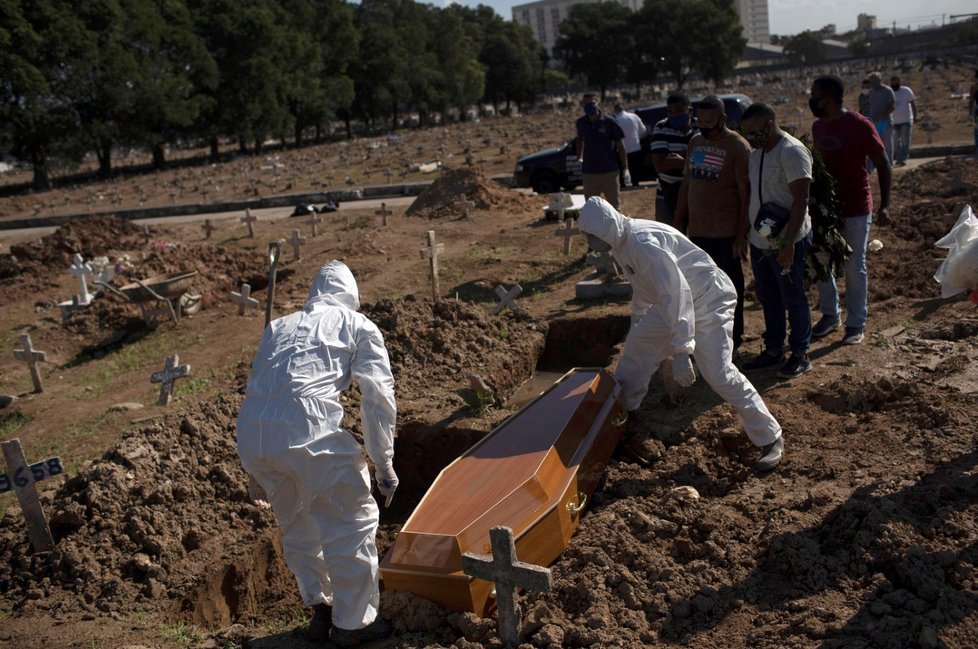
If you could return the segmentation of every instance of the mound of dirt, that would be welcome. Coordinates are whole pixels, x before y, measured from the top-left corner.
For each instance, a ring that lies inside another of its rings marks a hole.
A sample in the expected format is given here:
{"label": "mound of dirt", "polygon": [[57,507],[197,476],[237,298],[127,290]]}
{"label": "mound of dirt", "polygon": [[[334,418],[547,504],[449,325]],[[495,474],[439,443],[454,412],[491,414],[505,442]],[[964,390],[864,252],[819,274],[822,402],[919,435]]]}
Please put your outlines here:
{"label": "mound of dirt", "polygon": [[536,203],[529,197],[507,188],[493,180],[480,171],[472,168],[461,168],[446,172],[422,192],[404,213],[409,216],[421,216],[427,218],[457,217],[463,215],[463,209],[456,204],[463,195],[466,200],[473,202],[476,210],[487,210],[491,208],[498,208],[521,211],[534,207]]}
{"label": "mound of dirt", "polygon": [[87,261],[96,256],[110,255],[113,251],[136,249],[144,244],[143,228],[130,221],[114,216],[99,216],[74,220],[60,227],[53,233],[35,242],[11,245],[10,254],[0,256],[0,282],[7,282],[23,273],[35,275],[50,272],[52,268],[69,267],[74,253],[82,254]]}

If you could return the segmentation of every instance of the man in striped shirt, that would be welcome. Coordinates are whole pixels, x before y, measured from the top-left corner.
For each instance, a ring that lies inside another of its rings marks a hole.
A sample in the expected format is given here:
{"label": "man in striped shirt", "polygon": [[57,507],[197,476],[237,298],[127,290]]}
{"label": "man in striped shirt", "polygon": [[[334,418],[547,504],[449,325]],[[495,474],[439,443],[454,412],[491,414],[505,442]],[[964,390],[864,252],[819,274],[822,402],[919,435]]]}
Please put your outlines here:
{"label": "man in striped shirt", "polygon": [[692,111],[688,95],[678,91],[670,94],[667,99],[667,117],[656,124],[652,133],[650,150],[658,177],[656,203],[656,221],[672,225],[676,210],[679,192],[686,163],[685,158],[689,142],[698,131],[692,122]]}

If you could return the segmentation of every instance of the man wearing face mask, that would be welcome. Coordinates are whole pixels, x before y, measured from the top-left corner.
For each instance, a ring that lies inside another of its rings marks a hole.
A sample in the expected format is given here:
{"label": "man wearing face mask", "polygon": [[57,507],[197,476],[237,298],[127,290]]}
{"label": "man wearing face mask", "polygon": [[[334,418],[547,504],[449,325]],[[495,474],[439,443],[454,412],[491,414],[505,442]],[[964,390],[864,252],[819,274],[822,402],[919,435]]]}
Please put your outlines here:
{"label": "man wearing face mask", "polygon": [[708,253],[715,263],[729,276],[736,290],[737,298],[733,324],[733,344],[735,350],[742,344],[744,327],[743,307],[745,284],[741,261],[746,260],[748,227],[747,210],[749,199],[748,160],[751,150],[743,137],[727,128],[724,104],[717,96],[708,96],[699,102],[697,109],[698,134],[691,139],[686,157],[686,165],[680,191],[674,226],[689,237],[692,242]]}
{"label": "man wearing face mask", "polygon": [[[852,251],[845,268],[846,304],[847,313],[843,343],[857,344],[862,342],[868,313],[868,276],[866,264],[866,253],[873,213],[873,199],[866,162],[868,158],[877,168],[880,196],[877,219],[880,226],[889,223],[891,170],[883,144],[875,127],[868,119],[846,109],[843,102],[844,88],[842,80],[835,76],[822,76],[813,81],[809,103],[813,115],[817,118],[812,127],[814,147],[822,154],[827,170],[836,182],[836,193],[841,205],[844,237]],[[822,316],[812,329],[812,338],[825,337],[840,326],[839,294],[834,279],[818,283],[819,303]]]}
{"label": "man wearing face mask", "polygon": [[577,156],[582,165],[582,181],[585,197],[603,195],[609,203],[617,207],[619,203],[619,169],[621,169],[622,181],[625,185],[631,184],[631,179],[626,151],[624,144],[624,133],[614,118],[605,115],[600,109],[597,98],[594,94],[588,93],[582,96],[582,105],[585,114],[577,120]]}
{"label": "man wearing face mask", "polygon": [[659,222],[672,225],[678,204],[678,197],[685,167],[685,158],[690,140],[698,132],[692,121],[692,111],[688,95],[678,91],[670,94],[667,99],[667,117],[656,124],[652,133],[650,149],[658,178],[657,185],[655,219]]}
{"label": "man wearing face mask", "polygon": [[697,377],[689,355],[696,359],[700,373],[711,388],[736,410],[750,441],[762,451],[756,466],[761,472],[773,469],[781,461],[784,447],[781,428],[754,387],[732,363],[732,324],[736,294],[728,276],[716,266],[709,256],[674,228],[654,221],[628,218],[599,198],[590,198],[582,209],[579,224],[593,250],[610,252],[626,274],[632,287],[632,322],[614,375],[621,385],[624,404],[629,411],[637,410],[646,396],[651,375],[661,362],[671,358],[672,373],[679,385],[691,386]]}
{"label": "man wearing face mask", "polygon": [[894,145],[894,166],[905,166],[908,158],[912,140],[912,132],[913,124],[917,118],[917,110],[914,93],[910,87],[903,85],[898,77],[891,77],[891,86],[895,99],[895,106],[892,114]]}

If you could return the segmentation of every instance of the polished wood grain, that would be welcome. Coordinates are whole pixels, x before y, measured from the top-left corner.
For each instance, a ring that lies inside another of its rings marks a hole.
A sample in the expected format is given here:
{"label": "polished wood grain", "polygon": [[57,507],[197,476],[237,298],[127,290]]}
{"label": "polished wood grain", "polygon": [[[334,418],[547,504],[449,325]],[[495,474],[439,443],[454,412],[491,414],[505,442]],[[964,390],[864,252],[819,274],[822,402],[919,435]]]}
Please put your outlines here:
{"label": "polished wood grain", "polygon": [[386,588],[411,591],[455,609],[486,615],[491,608],[491,584],[461,574],[461,555],[466,552],[490,554],[489,529],[500,524],[513,528],[519,560],[545,565],[551,563],[566,546],[577,524],[581,502],[594,490],[620,436],[622,406],[615,400],[614,378],[602,370],[577,369],[569,372],[539,397],[514,414],[441,472],[399,534],[380,566]]}

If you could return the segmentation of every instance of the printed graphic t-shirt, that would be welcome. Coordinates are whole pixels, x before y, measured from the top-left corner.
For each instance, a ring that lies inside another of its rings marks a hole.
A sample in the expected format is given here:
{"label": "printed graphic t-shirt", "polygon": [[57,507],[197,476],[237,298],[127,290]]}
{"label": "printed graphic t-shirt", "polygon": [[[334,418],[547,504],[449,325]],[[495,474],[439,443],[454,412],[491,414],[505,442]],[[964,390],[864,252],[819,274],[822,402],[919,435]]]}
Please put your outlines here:
{"label": "printed graphic t-shirt", "polygon": [[750,147],[743,137],[733,132],[727,132],[720,141],[710,141],[698,133],[690,140],[684,174],[689,182],[688,202],[689,218],[687,233],[690,237],[716,238],[736,236],[741,226],[741,214],[743,201],[748,197],[740,195],[737,183],[738,172],[746,178]]}

